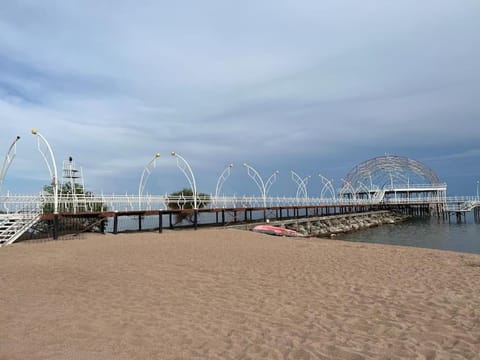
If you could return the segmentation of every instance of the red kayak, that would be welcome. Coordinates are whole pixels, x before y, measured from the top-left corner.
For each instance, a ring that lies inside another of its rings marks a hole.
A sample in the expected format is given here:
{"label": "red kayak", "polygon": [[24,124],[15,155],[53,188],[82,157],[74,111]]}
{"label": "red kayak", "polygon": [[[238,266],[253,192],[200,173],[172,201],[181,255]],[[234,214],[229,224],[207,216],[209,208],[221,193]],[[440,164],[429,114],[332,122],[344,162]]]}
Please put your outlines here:
{"label": "red kayak", "polygon": [[253,228],[253,231],[272,235],[283,236],[295,237],[299,237],[303,236],[303,235],[294,230],[284,228],[270,225],[258,225]]}

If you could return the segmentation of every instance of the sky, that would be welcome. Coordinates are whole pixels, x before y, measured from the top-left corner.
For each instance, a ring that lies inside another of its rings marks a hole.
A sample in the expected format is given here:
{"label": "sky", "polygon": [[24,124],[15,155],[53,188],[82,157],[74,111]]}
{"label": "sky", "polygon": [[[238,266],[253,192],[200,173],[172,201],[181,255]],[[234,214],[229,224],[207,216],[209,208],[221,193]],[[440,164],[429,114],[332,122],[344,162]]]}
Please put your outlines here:
{"label": "sky", "polygon": [[258,195],[259,190],[242,165],[247,162],[265,180],[278,169],[279,173],[269,195],[293,197],[298,189],[290,171],[308,179],[308,195],[319,196],[322,186],[318,173],[331,180],[339,188],[345,175],[359,163],[385,154],[409,157],[426,164],[448,185],[448,195],[474,195],[480,174],[480,0],[362,0],[274,0],[136,1],[122,0],[43,1],[3,0],[0,15],[0,152],[2,159],[15,137],[20,135],[15,158],[4,180],[2,192],[36,193],[52,180],[38,147],[39,137],[30,133],[35,127],[52,148],[60,176],[63,161],[71,156],[82,171],[86,188],[99,194],[137,194],[142,173],[156,152],[160,153],[145,186],[145,194],[165,194],[190,186],[171,152],[180,154],[192,169],[199,192],[215,193],[218,177],[229,164],[235,164],[221,191],[227,195]]}

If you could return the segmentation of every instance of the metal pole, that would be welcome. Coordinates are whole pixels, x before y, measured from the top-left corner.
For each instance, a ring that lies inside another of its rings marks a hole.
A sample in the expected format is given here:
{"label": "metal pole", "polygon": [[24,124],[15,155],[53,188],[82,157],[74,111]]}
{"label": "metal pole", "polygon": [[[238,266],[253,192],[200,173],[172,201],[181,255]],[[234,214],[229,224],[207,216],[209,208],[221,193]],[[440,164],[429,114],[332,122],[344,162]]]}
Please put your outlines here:
{"label": "metal pole", "polygon": [[277,169],[267,180],[265,184],[266,195],[268,193],[271,187],[276,180],[276,178],[279,173],[279,172]]}
{"label": "metal pole", "polygon": [[[342,178],[341,177],[341,181],[344,183],[343,190],[346,186],[349,190],[350,189],[352,200],[356,200],[357,199],[356,194],[356,192],[354,188],[350,182]],[[343,197],[343,194],[342,195]]]}
{"label": "metal pole", "polygon": [[368,189],[366,185],[362,182],[358,180],[357,181],[358,185],[359,183],[358,192],[356,193],[361,193],[361,189],[363,188],[366,192],[366,193],[368,200],[371,200],[371,192],[370,194],[371,189]]}
{"label": "metal pole", "polygon": [[38,143],[38,148],[43,157],[45,161],[51,177],[52,177],[52,182],[54,194],[54,209],[53,213],[58,215],[58,176],[56,163],[54,155],[52,149],[50,145],[43,135],[35,129],[30,130],[34,136],[35,135],[44,142],[49,152],[50,158],[53,168],[53,175],[52,173],[52,169],[45,155],[41,149]]}
{"label": "metal pole", "polygon": [[266,183],[264,183],[264,182],[258,171],[246,163],[242,165],[247,168],[247,173],[252,179],[255,183],[259,189],[262,195],[264,208],[266,208],[266,197],[269,190],[273,183],[274,183],[279,172],[278,170],[273,173],[268,179]]}
{"label": "metal pole", "polygon": [[[6,176],[7,171],[14,159],[16,155],[16,144],[20,138],[20,136],[17,136],[16,138],[10,146],[5,156],[4,161],[4,162],[0,171],[0,194],[2,188],[3,182]],[[12,153],[12,155],[9,154]]]}
{"label": "metal pole", "polygon": [[160,153],[156,153],[153,157],[146,165],[144,168],[140,179],[138,193],[138,206],[140,211],[141,205],[141,198],[149,176],[151,173],[150,167],[152,166],[154,168],[156,165],[156,159],[160,157]]}
{"label": "metal pole", "polygon": [[332,181],[328,179],[321,174],[318,174],[318,175],[321,179],[323,186],[320,195],[321,200],[326,198],[324,196],[327,191],[329,191],[331,195],[333,200],[337,199],[336,198],[335,190],[333,186]]}
{"label": "metal pole", "polygon": [[222,189],[223,184],[229,176],[234,165],[233,164],[229,164],[222,172],[219,177],[216,184],[215,197],[215,201],[216,203],[218,196],[219,198],[221,187]]}
{"label": "metal pole", "polygon": [[303,194],[303,196],[306,200],[308,197],[307,189],[308,179],[312,176],[306,176],[306,177],[302,179],[295,171],[291,170],[291,177],[293,181],[297,184],[297,187],[296,198],[299,199],[301,194]]}
{"label": "metal pole", "polygon": [[[193,172],[188,162],[181,156],[175,152],[171,152],[171,155],[177,158],[177,165],[184,174],[186,177],[192,189],[193,193],[194,210],[198,210],[197,203],[197,191],[195,179]],[[182,164],[180,164],[178,160],[182,160]]]}

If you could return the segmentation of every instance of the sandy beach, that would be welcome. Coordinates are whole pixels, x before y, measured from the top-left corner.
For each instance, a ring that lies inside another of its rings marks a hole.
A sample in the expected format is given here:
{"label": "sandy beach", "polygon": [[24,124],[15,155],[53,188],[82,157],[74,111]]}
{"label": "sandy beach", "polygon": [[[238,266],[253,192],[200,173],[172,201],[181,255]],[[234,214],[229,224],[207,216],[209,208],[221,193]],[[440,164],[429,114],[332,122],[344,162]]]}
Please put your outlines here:
{"label": "sandy beach", "polygon": [[232,229],[204,229],[149,233],[111,235],[91,234],[70,240],[15,244],[0,249],[0,360],[56,359],[480,359],[480,256],[435,250],[345,242],[337,240],[285,238]]}

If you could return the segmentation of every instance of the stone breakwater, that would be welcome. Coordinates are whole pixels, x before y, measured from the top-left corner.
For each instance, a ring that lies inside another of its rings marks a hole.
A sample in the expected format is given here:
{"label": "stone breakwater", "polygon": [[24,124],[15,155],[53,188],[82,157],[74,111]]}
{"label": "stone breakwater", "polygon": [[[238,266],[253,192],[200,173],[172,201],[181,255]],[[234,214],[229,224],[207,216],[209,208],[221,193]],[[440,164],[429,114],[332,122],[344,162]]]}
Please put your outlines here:
{"label": "stone breakwater", "polygon": [[320,237],[331,236],[335,236],[336,234],[349,232],[385,224],[393,224],[405,221],[409,217],[402,214],[395,213],[390,211],[376,211],[378,212],[373,212],[350,214],[326,216],[313,219],[305,219],[294,224],[284,224],[283,226],[296,230],[304,235]]}
{"label": "stone breakwater", "polygon": [[270,221],[270,225],[278,226],[295,230],[304,235],[318,237],[332,237],[337,235],[335,234],[350,232],[371,227],[379,226],[385,224],[393,224],[406,221],[409,217],[405,215],[389,211],[376,211],[350,214],[341,214],[318,217],[313,217],[275,221]]}

